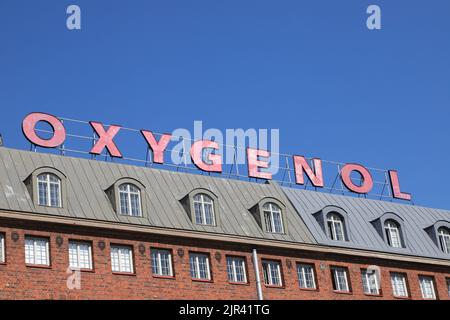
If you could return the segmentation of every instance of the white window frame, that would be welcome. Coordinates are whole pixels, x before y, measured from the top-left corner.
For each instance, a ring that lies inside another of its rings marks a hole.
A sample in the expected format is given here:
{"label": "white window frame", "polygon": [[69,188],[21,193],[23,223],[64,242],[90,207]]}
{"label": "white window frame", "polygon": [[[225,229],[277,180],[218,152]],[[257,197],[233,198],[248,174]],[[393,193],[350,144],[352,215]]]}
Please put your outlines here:
{"label": "white window frame", "polygon": [[[210,263],[209,256],[208,254],[200,253],[190,253],[189,260],[191,278],[195,280],[198,280],[211,281],[211,276]],[[205,259],[205,264],[206,269],[205,271],[206,275],[206,279],[201,277],[200,266],[200,258]],[[195,260],[193,260],[194,268],[193,270],[192,268],[192,258]]]}
{"label": "white window frame", "polygon": [[[343,267],[332,267],[332,271],[334,287],[334,290],[340,292],[351,292],[348,277],[348,272],[347,268]],[[344,282],[342,284],[339,280],[341,271],[344,276],[343,278]]]}
{"label": "white window frame", "polygon": [[435,300],[436,298],[436,292],[434,282],[434,278],[431,276],[419,276],[419,280],[421,292],[422,294],[422,298],[426,299]]}
{"label": "white window frame", "polygon": [[[132,274],[134,273],[133,248],[132,246],[124,245],[118,245],[114,244],[110,246],[111,264],[112,272],[115,273],[125,273]],[[127,270],[122,259],[121,258],[125,253],[126,251],[129,255],[128,257],[130,262],[130,266],[129,270]],[[118,255],[117,259],[118,263],[117,265],[118,269],[114,270],[113,257],[113,252],[116,251],[112,249],[117,249],[117,253]]]}
{"label": "white window frame", "polygon": [[[339,241],[346,241],[345,227],[344,222],[344,218],[340,215],[336,213],[332,212],[329,212],[326,217],[327,227],[330,233],[330,236],[332,240]],[[338,238],[338,234],[339,234],[337,231],[338,225],[341,231],[340,233],[342,236],[342,238]]]}
{"label": "white window frame", "polygon": [[371,273],[366,269],[361,271],[361,275],[363,284],[363,290],[365,294],[372,295],[380,295],[380,286],[379,286],[377,273],[373,269]]}
{"label": "white window frame", "polygon": [[5,263],[6,261],[5,243],[5,235],[4,233],[0,233],[0,263]]}
{"label": "white window frame", "polygon": [[[89,270],[93,270],[93,266],[92,247],[92,243],[88,241],[76,240],[69,240],[69,264],[70,268],[74,269]],[[81,252],[80,245],[87,245],[88,247],[88,267],[80,267],[80,258]],[[71,257],[71,253],[70,252],[71,248],[71,244],[76,246],[76,264],[78,265],[72,265]]]}
{"label": "white window frame", "polygon": [[[119,197],[119,201],[120,213],[122,215],[134,217],[142,217],[142,206],[141,191],[139,187],[131,183],[123,183],[118,186]],[[138,206],[137,207],[139,212],[135,213],[134,211],[133,213],[132,199],[131,195],[137,195],[138,202]],[[126,199],[129,211],[128,213],[123,210],[125,209],[122,205],[122,203],[121,196],[123,193],[126,197]],[[126,187],[126,190],[121,190],[122,187]],[[138,191],[133,191],[130,189],[134,188]]]}
{"label": "white window frame", "polygon": [[[62,206],[62,196],[61,179],[56,175],[55,174],[46,172],[47,173],[42,173],[40,174],[36,177],[37,181],[37,186],[36,184],[37,192],[37,201],[38,205],[42,206],[53,207],[61,208]],[[56,206],[51,204],[51,190],[50,186],[52,185],[56,185],[58,189],[58,198],[57,200],[58,202]],[[44,183],[46,186],[46,194],[47,192],[46,199],[46,203],[41,203],[40,192],[40,183]],[[57,182],[50,181],[51,176],[56,178]],[[44,180],[40,180],[41,176],[46,178]]]}
{"label": "white window frame", "polygon": [[402,248],[403,244],[401,234],[401,227],[399,223],[392,219],[389,219],[384,222],[384,229],[386,236],[389,247],[390,246],[394,248]]}
{"label": "white window frame", "polygon": [[[204,193],[198,193],[193,196],[194,210],[194,220],[196,224],[201,225],[206,225],[215,226],[216,224],[215,213],[215,209],[214,202],[213,198],[208,195]],[[206,212],[206,205],[211,206],[210,214],[211,212],[211,223],[207,223]],[[196,208],[196,204],[200,204],[200,221],[197,221],[197,213],[195,212]]]}
{"label": "white window frame", "polygon": [[[392,273],[391,274],[391,284],[393,292],[394,297],[407,298],[409,297],[409,294],[406,279],[406,275],[402,273],[394,272]],[[404,295],[403,296],[402,291],[404,291]]]}
{"label": "white window frame", "polygon": [[[41,265],[44,266],[50,266],[50,255],[49,244],[50,242],[48,238],[35,236],[25,236],[25,259],[26,265],[37,266]],[[46,260],[45,263],[37,262],[36,259],[37,245],[37,241],[45,241],[45,255]],[[34,242],[33,243],[32,252],[32,257],[33,261],[27,261],[27,242],[29,242],[30,241]]]}
{"label": "white window frame", "polygon": [[449,254],[450,252],[450,230],[445,227],[440,227],[438,230],[438,237],[441,249],[444,253]]}
{"label": "white window frame", "polygon": [[[262,263],[263,268],[264,282],[266,286],[279,286],[279,287],[283,286],[283,282],[281,270],[281,263],[278,261],[267,260],[263,260]],[[275,280],[272,276],[272,271],[275,271],[276,275],[276,279]],[[279,282],[274,282],[277,278]]]}
{"label": "white window frame", "polygon": [[[172,261],[172,253],[170,249],[166,249],[152,248],[151,251],[152,273],[153,275],[165,277],[173,277],[174,275]],[[169,274],[163,274],[162,269],[163,271],[162,264],[162,254],[167,254],[168,256],[168,264]],[[156,265],[153,264],[156,262]],[[155,254],[155,258],[154,260],[154,256]],[[156,273],[155,271],[156,268]]]}
{"label": "white window frame", "polygon": [[[263,214],[265,222],[266,230],[268,232],[272,233],[283,234],[284,232],[282,209],[276,204],[272,202],[268,202],[263,205]],[[275,222],[275,215],[278,215],[280,223],[280,226],[281,230],[276,230],[277,228]]]}
{"label": "white window frame", "polygon": [[[297,274],[300,288],[313,290],[317,288],[316,285],[315,274],[314,265],[305,263],[297,263]],[[311,276],[312,282],[312,286],[307,285],[308,283],[306,275],[307,273],[306,268],[310,269]],[[304,285],[301,284],[303,283]]]}
{"label": "white window frame", "polygon": [[[246,262],[244,257],[232,256],[228,256],[226,257],[227,261],[227,271],[228,279],[230,282],[239,283],[247,283],[247,277]],[[237,272],[238,268],[242,268],[243,279],[242,280],[238,280]]]}

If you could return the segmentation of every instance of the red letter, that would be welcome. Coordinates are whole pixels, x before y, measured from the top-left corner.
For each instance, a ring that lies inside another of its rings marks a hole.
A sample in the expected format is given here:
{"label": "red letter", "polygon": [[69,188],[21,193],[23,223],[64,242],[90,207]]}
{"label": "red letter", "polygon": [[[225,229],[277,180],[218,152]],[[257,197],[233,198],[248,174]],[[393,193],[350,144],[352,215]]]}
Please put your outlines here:
{"label": "red letter", "polygon": [[[364,167],[360,165],[356,164],[346,164],[341,171],[341,178],[345,186],[351,191],[357,193],[364,194],[368,193],[372,190],[373,184],[373,180],[371,175],[369,171]],[[353,171],[357,171],[362,177],[362,181],[360,185],[355,185],[352,181],[350,176]]]}
{"label": "red letter", "polygon": [[248,148],[247,150],[248,173],[249,177],[260,178],[269,180],[272,179],[272,174],[269,172],[260,172],[258,168],[268,168],[269,166],[268,162],[259,160],[258,159],[259,156],[268,158],[270,156],[270,152],[263,150]]}
{"label": "red letter", "polygon": [[163,134],[160,139],[158,143],[156,140],[152,132],[150,131],[140,130],[153,153],[153,162],[163,164],[164,162],[164,152],[167,147],[168,143],[170,142],[171,136],[170,134]]}
{"label": "red letter", "polygon": [[410,193],[405,193],[401,192],[401,190],[398,178],[398,174],[396,170],[388,170],[389,174],[391,183],[391,187],[392,193],[394,198],[410,201],[412,197]]}
{"label": "red letter", "polygon": [[[30,142],[38,146],[48,148],[52,148],[57,147],[64,143],[66,136],[66,132],[64,126],[60,120],[53,116],[48,114],[40,113],[32,113],[24,118],[22,125],[22,129],[25,136]],[[38,136],[35,131],[35,128],[38,122],[42,121],[48,123],[52,128],[53,132],[53,136],[48,139],[43,139]]]}
{"label": "red letter", "polygon": [[222,172],[222,160],[220,155],[213,154],[209,153],[207,159],[211,164],[205,163],[202,156],[203,150],[207,148],[211,148],[217,150],[220,148],[217,142],[206,140],[200,140],[193,143],[190,150],[190,154],[194,164],[200,169],[204,171],[213,172]]}
{"label": "red letter", "polygon": [[311,182],[315,187],[323,187],[324,185],[322,170],[322,160],[315,158],[313,160],[313,166],[316,172],[316,173],[312,170],[309,164],[303,156],[294,156],[294,169],[296,177],[296,183],[303,185],[304,181],[303,173],[304,171]]}
{"label": "red letter", "polygon": [[113,139],[120,129],[122,127],[113,125],[109,126],[108,130],[106,131],[101,123],[95,122],[90,122],[90,124],[99,137],[99,139],[92,149],[91,149],[90,153],[100,155],[105,147],[106,147],[108,151],[112,157],[117,157],[121,158],[122,155],[117,147],[113,141]]}

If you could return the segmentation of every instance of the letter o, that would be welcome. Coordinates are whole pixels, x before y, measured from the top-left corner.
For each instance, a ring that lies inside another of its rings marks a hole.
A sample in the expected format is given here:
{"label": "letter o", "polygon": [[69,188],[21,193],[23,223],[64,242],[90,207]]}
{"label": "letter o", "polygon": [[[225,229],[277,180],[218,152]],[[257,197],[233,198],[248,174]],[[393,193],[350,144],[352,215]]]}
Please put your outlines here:
{"label": "letter o", "polygon": [[[60,120],[53,116],[48,114],[42,113],[31,113],[25,117],[22,124],[22,130],[26,138],[32,143],[38,146],[48,148],[54,148],[59,146],[64,143],[66,137],[66,133],[65,128],[63,124]],[[38,122],[41,121],[48,123],[52,128],[53,132],[53,136],[48,139],[43,139],[38,136],[35,129]]]}
{"label": "letter o", "polygon": [[[367,194],[372,190],[373,186],[373,181],[372,177],[370,173],[366,168],[361,165],[357,164],[346,164],[341,170],[341,177],[342,181],[347,188],[351,191],[361,194]],[[353,183],[350,176],[353,171],[357,171],[362,177],[362,184],[358,186]]]}

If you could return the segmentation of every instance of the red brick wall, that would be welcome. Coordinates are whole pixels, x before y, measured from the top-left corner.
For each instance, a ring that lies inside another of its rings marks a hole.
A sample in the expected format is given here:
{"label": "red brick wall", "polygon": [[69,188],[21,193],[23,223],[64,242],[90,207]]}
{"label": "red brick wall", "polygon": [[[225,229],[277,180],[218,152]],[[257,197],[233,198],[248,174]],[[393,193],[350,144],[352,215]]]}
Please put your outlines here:
{"label": "red brick wall", "polygon": [[[109,233],[100,230],[78,229],[52,225],[38,225],[22,222],[0,221],[0,232],[5,233],[6,263],[0,265],[0,299],[257,299],[255,276],[250,247],[240,246],[232,246],[222,243],[207,243],[175,238],[164,238],[156,239],[147,235]],[[336,256],[284,250],[275,252],[258,247],[259,259],[281,260],[284,284],[282,288],[272,288],[263,286],[264,299],[393,299],[389,274],[392,270],[407,273],[410,295],[412,299],[422,299],[417,275],[431,275],[435,277],[438,299],[449,299],[446,284],[446,277],[450,277],[450,269],[393,263],[388,261],[360,259],[355,257]],[[92,241],[94,271],[81,272],[81,290],[69,290],[66,286],[68,261],[68,239]],[[30,267],[25,265],[24,250],[24,235],[34,235],[50,237],[51,264],[50,268]],[[135,275],[112,274],[110,259],[110,243],[132,245],[134,250]],[[175,279],[156,278],[151,274],[150,247],[172,249]],[[199,282],[191,280],[189,268],[189,251],[210,253],[212,282]],[[378,297],[368,296],[363,293],[360,271],[370,265],[377,265],[381,267],[382,296]],[[245,256],[249,284],[231,284],[227,282],[226,255]],[[299,288],[295,266],[296,262],[310,263],[315,265],[317,290],[303,290]],[[352,294],[333,293],[330,266],[346,266],[349,271]],[[62,246],[58,246],[56,240],[58,236],[63,238]],[[12,241],[12,233],[16,233],[20,236],[17,241]],[[100,241],[104,241],[106,245],[102,251],[98,245]],[[140,245],[145,245],[145,253],[140,253],[138,249]],[[262,267],[260,262],[261,281],[262,279]],[[185,253],[181,257],[179,251]]]}

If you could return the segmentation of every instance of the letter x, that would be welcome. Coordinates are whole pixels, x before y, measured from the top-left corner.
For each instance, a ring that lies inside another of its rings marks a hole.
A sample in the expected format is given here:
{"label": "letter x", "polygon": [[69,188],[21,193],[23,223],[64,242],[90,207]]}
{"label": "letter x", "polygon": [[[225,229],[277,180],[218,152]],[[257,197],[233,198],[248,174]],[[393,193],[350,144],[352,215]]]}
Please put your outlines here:
{"label": "letter x", "polygon": [[117,157],[121,159],[122,155],[121,153],[113,141],[113,139],[118,132],[122,127],[113,125],[109,126],[108,130],[106,131],[101,123],[97,122],[90,122],[90,124],[96,133],[100,137],[96,143],[89,153],[99,155],[103,152],[105,146],[112,157]]}

